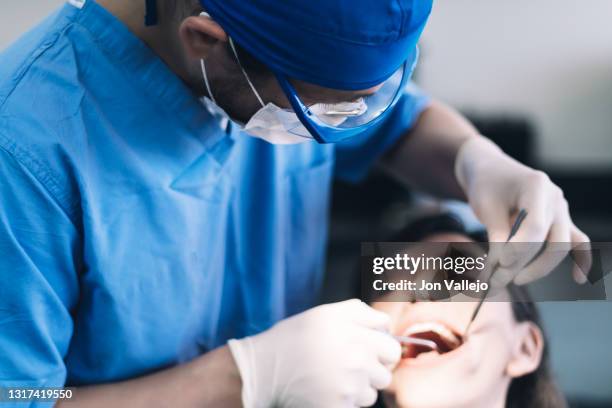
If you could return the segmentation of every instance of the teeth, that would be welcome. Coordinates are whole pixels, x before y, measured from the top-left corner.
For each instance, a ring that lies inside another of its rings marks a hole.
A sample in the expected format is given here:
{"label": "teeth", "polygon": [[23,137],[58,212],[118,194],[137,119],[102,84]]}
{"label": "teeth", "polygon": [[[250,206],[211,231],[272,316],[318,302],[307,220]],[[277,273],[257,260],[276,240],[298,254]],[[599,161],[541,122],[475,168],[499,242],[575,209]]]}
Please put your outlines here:
{"label": "teeth", "polygon": [[459,338],[449,329],[445,326],[441,324],[434,322],[426,322],[424,323],[417,323],[410,326],[404,331],[404,336],[408,336],[413,335],[418,333],[433,332],[437,334],[446,341],[452,346],[458,346],[461,342]]}

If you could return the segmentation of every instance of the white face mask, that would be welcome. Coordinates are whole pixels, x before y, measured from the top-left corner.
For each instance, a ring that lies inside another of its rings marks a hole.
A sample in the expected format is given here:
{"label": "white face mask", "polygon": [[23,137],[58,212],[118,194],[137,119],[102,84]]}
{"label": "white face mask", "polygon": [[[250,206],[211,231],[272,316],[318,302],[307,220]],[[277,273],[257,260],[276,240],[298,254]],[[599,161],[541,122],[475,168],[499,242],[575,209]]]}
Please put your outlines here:
{"label": "white face mask", "polygon": [[[250,135],[263,139],[274,144],[295,144],[314,140],[297,116],[293,111],[281,108],[272,103],[268,103],[258,110],[245,126],[243,130]],[[349,116],[337,114],[338,110],[336,105],[334,105],[333,115],[327,114],[328,110],[328,105],[320,104],[315,104],[309,108],[314,113],[326,123],[333,126],[338,126],[346,120]],[[344,103],[344,111],[361,111],[365,112],[365,104],[362,100],[351,103]]]}
{"label": "white face mask", "polygon": [[[261,107],[242,128],[243,131],[252,136],[260,138],[272,144],[295,144],[314,140],[295,113],[291,110],[281,108],[272,103],[265,104],[252,83],[248,75],[241,64],[232,39],[230,38],[230,45],[237,61],[250,87],[260,103]],[[310,106],[310,110],[326,123],[333,126],[338,126],[350,117],[362,114],[368,109],[362,97],[353,102],[345,102],[334,104],[317,104]],[[212,103],[205,98],[204,103],[208,110],[216,116],[224,115],[226,119],[230,117],[219,107],[214,98],[206,73],[205,62],[201,59],[201,67],[205,85]]]}

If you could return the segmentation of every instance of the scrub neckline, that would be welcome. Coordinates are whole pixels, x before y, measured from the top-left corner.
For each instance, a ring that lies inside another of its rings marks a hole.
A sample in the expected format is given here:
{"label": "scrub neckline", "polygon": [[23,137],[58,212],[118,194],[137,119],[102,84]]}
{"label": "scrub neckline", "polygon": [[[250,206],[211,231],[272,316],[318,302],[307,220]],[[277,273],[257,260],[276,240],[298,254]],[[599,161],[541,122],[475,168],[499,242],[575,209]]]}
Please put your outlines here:
{"label": "scrub neckline", "polygon": [[[101,47],[107,56],[115,61],[125,75],[130,76],[143,92],[148,94],[165,110],[170,110],[190,127],[204,144],[210,148],[224,136],[230,134],[219,128],[219,124],[203,105],[193,91],[162,61],[160,57],[139,38],[130,31],[126,25],[93,0],[86,0],[80,9],[70,4],[65,5],[70,11],[69,20],[91,33],[97,45]],[[211,139],[211,135],[219,135]]]}

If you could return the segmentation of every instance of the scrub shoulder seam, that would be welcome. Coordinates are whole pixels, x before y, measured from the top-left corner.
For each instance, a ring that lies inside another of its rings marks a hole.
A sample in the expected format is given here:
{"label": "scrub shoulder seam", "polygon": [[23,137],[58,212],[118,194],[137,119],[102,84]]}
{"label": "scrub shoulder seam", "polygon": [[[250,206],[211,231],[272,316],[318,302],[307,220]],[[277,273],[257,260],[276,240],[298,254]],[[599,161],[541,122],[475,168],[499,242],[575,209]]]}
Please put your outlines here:
{"label": "scrub shoulder seam", "polygon": [[32,157],[27,151],[21,148],[13,141],[0,132],[0,149],[13,159],[26,173],[42,186],[49,196],[75,228],[78,232],[77,224],[74,213],[71,209],[75,205],[69,205],[63,202],[60,198],[63,194],[60,184],[49,169],[37,159]]}
{"label": "scrub shoulder seam", "polygon": [[11,88],[1,100],[0,98],[0,111],[10,98],[13,93],[21,83],[23,79],[28,72],[38,59],[42,57],[47,51],[53,47],[70,27],[73,24],[70,22],[61,28],[61,30],[51,32],[41,40],[40,45],[36,48],[27,56],[19,67]]}

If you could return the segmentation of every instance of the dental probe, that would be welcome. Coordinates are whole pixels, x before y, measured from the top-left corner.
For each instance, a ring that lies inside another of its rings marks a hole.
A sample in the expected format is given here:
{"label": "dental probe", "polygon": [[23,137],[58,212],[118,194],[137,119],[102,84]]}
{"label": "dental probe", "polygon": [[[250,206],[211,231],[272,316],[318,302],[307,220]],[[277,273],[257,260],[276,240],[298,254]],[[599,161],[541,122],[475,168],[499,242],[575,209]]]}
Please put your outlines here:
{"label": "dental probe", "polygon": [[417,338],[406,336],[392,335],[393,338],[399,341],[402,346],[407,345],[413,345],[425,347],[429,348],[432,350],[437,351],[438,347],[436,343],[430,340]]}
{"label": "dental probe", "polygon": [[[491,273],[487,280],[487,289],[483,292],[483,296],[479,301],[476,308],[473,313],[464,333],[464,339],[467,335],[468,331],[479,312],[487,296],[489,291],[492,278],[495,273],[499,268],[499,260],[493,267]],[[526,217],[528,213],[525,209],[521,209],[518,214],[516,219],[513,224],[507,240],[506,242],[510,241],[516,233],[522,223]]]}

